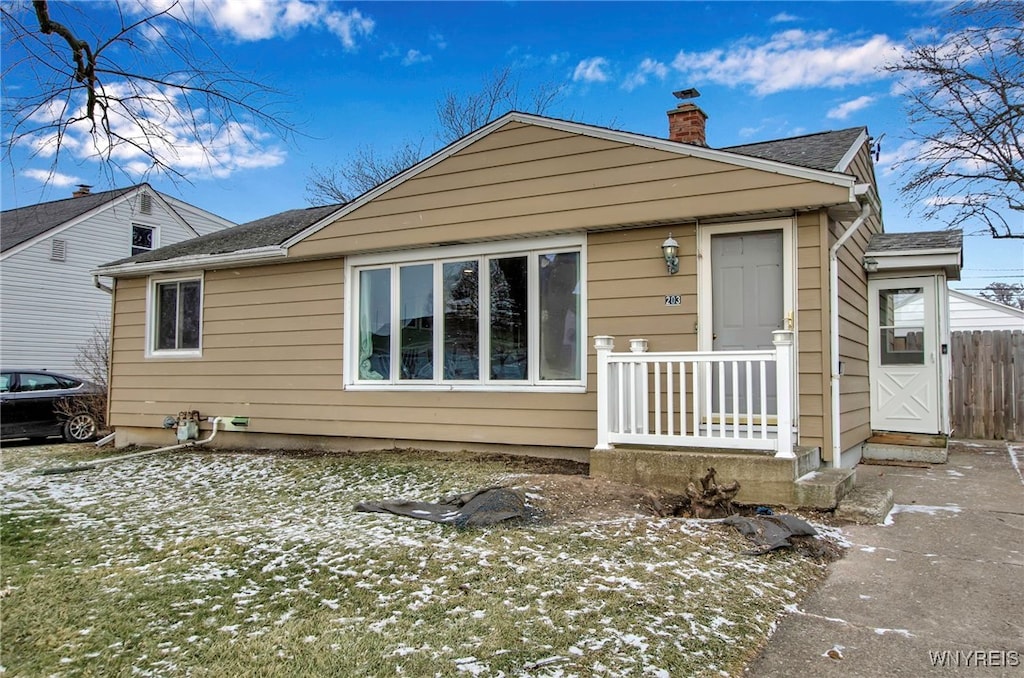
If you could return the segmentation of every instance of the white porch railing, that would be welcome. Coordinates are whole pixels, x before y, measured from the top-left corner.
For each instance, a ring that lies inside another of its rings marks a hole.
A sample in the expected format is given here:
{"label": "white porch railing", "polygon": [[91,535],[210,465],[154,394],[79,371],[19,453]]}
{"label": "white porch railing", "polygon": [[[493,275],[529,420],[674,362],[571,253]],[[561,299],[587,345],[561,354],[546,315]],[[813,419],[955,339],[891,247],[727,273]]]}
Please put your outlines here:
{"label": "white porch railing", "polygon": [[646,352],[647,342],[643,339],[631,339],[631,353],[614,353],[614,337],[595,336],[597,357],[598,441],[595,449],[611,449],[615,443],[663,446],[686,446],[762,450],[786,458],[794,457],[792,403],[793,331],[781,330],[773,333],[774,349],[706,352]]}

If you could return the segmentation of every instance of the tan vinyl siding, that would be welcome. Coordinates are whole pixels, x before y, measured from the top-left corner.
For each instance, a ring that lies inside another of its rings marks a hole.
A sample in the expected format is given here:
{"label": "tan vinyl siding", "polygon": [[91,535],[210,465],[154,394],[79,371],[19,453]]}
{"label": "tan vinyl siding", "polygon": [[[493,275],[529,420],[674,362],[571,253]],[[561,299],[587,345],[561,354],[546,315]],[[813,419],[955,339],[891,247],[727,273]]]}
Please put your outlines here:
{"label": "tan vinyl siding", "polygon": [[[114,426],[152,427],[182,409],[197,409],[204,415],[251,416],[253,432],[390,439],[554,446],[589,448],[595,443],[595,367],[593,335],[615,335],[618,350],[628,350],[629,338],[647,337],[650,350],[697,350],[697,246],[693,223],[589,234],[587,245],[588,330],[585,342],[588,393],[350,391],[343,388],[344,264],[341,259],[206,272],[204,283],[203,358],[194,359],[146,359],[144,355],[146,279],[118,280],[111,411]],[[820,269],[802,267],[797,274],[805,302],[799,307],[801,444],[822,445],[825,408],[822,404],[822,322],[821,302],[807,282]],[[680,274],[669,277],[658,249],[670,230],[680,245]],[[819,242],[817,213],[800,217],[799,246]],[[665,306],[665,294],[681,294],[681,306]]]}
{"label": "tan vinyl siding", "polygon": [[293,247],[288,256],[297,257],[347,253],[429,245],[471,239],[504,238],[613,227],[630,224],[675,223],[683,216],[690,219],[710,215],[768,211],[845,200],[849,189],[703,159],[519,123],[511,123],[372,200]]}
{"label": "tan vinyl siding", "polygon": [[164,417],[185,409],[198,409],[203,416],[249,416],[253,432],[313,435],[593,447],[595,399],[592,394],[545,393],[353,391],[343,389],[344,262],[340,259],[206,272],[204,283],[203,357],[194,359],[148,359],[144,357],[146,279],[118,280],[111,401],[113,426],[159,427]]}
{"label": "tan vinyl siding", "polygon": [[[680,274],[668,277],[658,249],[668,233],[668,227],[591,234],[587,250],[590,337],[585,339],[589,393],[351,391],[343,389],[343,261],[333,260],[207,272],[204,282],[203,358],[181,360],[144,358],[145,279],[121,280],[118,284],[111,419],[115,426],[158,427],[163,418],[184,409],[198,409],[204,416],[225,415],[252,417],[251,431],[294,434],[517,444],[590,448],[595,442],[595,363],[592,346],[593,334],[615,334],[623,351],[632,337],[647,337],[652,350],[696,350],[696,245],[694,225],[672,227],[681,248]],[[683,306],[665,307],[664,294],[683,294]]]}
{"label": "tan vinyl siding", "polygon": [[[609,335],[616,337],[616,351],[628,351],[630,338],[648,338],[650,351],[697,351],[697,262],[696,230],[693,224],[590,234],[588,238],[589,331],[592,336]],[[664,259],[660,255],[660,246],[671,230],[680,247],[680,266],[678,275],[668,276]],[[682,297],[681,306],[666,306],[664,296],[679,293]]]}
{"label": "tan vinyl siding", "polygon": [[[874,210],[867,220],[847,241],[838,253],[840,359],[843,364],[843,374],[840,380],[840,444],[842,450],[847,450],[870,437],[870,404],[868,338],[868,300],[866,276],[862,266],[863,254],[871,235],[881,231],[881,218]],[[849,169],[860,181],[874,184],[874,176],[867,144],[854,160]],[[829,241],[833,244],[845,229],[846,225],[834,223]]]}
{"label": "tan vinyl siding", "polygon": [[[596,442],[594,335],[615,335],[617,351],[627,351],[629,338],[646,337],[651,351],[696,350],[698,297],[696,219],[712,215],[745,216],[799,212],[796,244],[800,444],[824,447],[828,436],[828,376],[827,217],[815,206],[845,202],[848,188],[532,125],[510,123],[386,192],[290,248],[285,263],[205,271],[201,358],[146,358],[146,278],[117,280],[110,409],[112,425],[130,428],[159,427],[165,416],[196,408],[205,416],[249,416],[252,432],[385,440],[591,448]],[[405,250],[445,243],[523,238],[567,232],[586,232],[587,337],[583,339],[587,392],[353,390],[344,388],[345,256],[363,252]],[[668,276],[659,247],[670,231],[680,245],[680,273]],[[681,306],[665,306],[664,296],[681,294]],[[854,325],[861,320],[851,311],[843,318]]]}
{"label": "tan vinyl siding", "polygon": [[824,212],[811,212],[799,216],[797,222],[797,307],[799,391],[799,441],[801,445],[821,448],[824,457],[828,455],[827,436],[830,418],[830,410],[827,403],[829,369],[828,364],[828,294],[827,247],[822,244],[827,218]]}

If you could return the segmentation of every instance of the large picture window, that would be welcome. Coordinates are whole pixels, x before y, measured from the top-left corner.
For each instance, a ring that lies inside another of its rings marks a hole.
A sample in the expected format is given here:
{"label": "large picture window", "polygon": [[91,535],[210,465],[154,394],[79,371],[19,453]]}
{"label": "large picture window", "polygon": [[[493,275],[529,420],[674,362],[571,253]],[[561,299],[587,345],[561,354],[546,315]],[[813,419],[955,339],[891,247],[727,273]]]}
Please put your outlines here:
{"label": "large picture window", "polygon": [[186,278],[188,279],[156,280],[151,282],[149,302],[149,353],[158,355],[163,354],[198,354],[201,347],[202,289],[202,278]]}
{"label": "large picture window", "polygon": [[456,247],[449,250],[450,256],[426,260],[411,254],[402,257],[409,260],[382,264],[379,257],[350,260],[350,283],[355,286],[350,311],[358,322],[349,324],[350,361],[358,366],[350,374],[347,383],[360,386],[442,387],[449,389],[484,387],[498,388],[582,386],[583,296],[581,246],[537,242],[535,250],[509,244],[487,248]]}

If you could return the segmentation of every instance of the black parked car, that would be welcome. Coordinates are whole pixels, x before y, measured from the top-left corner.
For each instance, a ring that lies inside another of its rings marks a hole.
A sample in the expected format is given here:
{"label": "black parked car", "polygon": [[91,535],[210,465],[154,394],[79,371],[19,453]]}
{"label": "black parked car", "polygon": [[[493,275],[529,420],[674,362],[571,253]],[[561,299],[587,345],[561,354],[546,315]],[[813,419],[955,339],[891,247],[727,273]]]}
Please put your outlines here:
{"label": "black parked car", "polygon": [[44,439],[51,436],[62,436],[68,442],[85,442],[95,438],[99,430],[99,423],[87,406],[87,399],[102,395],[101,390],[94,385],[71,376],[45,370],[18,369],[0,371],[0,438],[5,440],[15,438]]}

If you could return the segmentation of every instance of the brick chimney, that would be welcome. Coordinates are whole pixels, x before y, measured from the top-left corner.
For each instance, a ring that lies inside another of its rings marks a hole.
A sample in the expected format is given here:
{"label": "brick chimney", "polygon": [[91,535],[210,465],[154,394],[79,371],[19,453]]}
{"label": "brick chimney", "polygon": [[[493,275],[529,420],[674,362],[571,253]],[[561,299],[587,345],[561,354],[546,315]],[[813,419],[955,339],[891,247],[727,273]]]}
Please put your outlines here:
{"label": "brick chimney", "polygon": [[667,112],[669,124],[669,140],[703,146],[707,146],[706,137],[706,126],[707,114],[695,104],[690,102],[682,102],[675,108]]}
{"label": "brick chimney", "polygon": [[92,186],[83,184],[77,185],[77,190],[73,191],[72,197],[76,197],[74,198],[90,195],[91,190]]}

